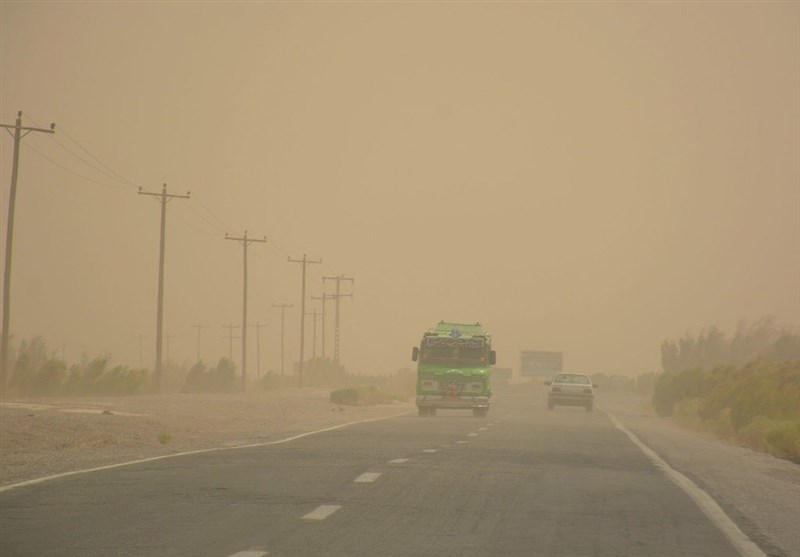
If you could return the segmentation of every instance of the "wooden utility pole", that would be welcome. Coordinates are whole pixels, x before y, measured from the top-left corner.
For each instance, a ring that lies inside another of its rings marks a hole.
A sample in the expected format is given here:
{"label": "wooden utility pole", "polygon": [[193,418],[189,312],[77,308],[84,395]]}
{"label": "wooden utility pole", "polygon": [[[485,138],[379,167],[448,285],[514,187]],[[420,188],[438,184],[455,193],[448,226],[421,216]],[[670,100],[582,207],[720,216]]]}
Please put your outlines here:
{"label": "wooden utility pole", "polygon": [[156,358],[154,374],[155,391],[160,391],[161,387],[163,334],[163,306],[165,243],[166,215],[166,206],[169,201],[174,198],[179,198],[186,199],[190,198],[190,191],[185,195],[167,194],[167,186],[165,182],[162,187],[162,193],[158,193],[146,192],[139,188],[138,194],[158,197],[161,204],[161,217],[160,240],[158,282],[156,348]]}
{"label": "wooden utility pole", "polygon": [[294,306],[290,304],[283,303],[279,304],[273,304],[273,307],[277,307],[281,309],[281,375],[285,374],[284,373],[284,365],[285,357],[284,359],[285,343],[285,310]]}
{"label": "wooden utility pole", "polygon": [[306,315],[313,317],[312,340],[312,359],[316,359],[316,355],[317,323],[317,319],[320,315],[315,307],[312,312],[307,312]]}
{"label": "wooden utility pole", "polygon": [[19,110],[15,125],[0,124],[4,128],[12,135],[14,141],[11,182],[9,200],[5,249],[3,295],[2,328],[2,339],[0,343],[0,395],[5,393],[6,382],[9,374],[9,365],[8,361],[9,353],[10,319],[10,296],[12,257],[15,204],[17,185],[21,139],[31,132],[39,132],[51,134],[55,133],[55,124],[51,123],[50,129],[27,127],[22,126],[22,111]]}
{"label": "wooden utility pole", "polygon": [[229,359],[232,363],[232,343],[234,339],[240,338],[233,336],[233,329],[239,327],[239,325],[235,325],[230,322],[228,324],[224,324],[221,326],[229,328],[229,333],[227,337],[223,337],[229,339]]}
{"label": "wooden utility pole", "polygon": [[262,327],[266,327],[266,324],[258,322],[257,321],[254,325],[249,325],[256,328],[257,338],[257,380],[260,380],[260,330]]}
{"label": "wooden utility pole", "polygon": [[311,299],[316,300],[321,300],[322,304],[321,319],[322,332],[321,337],[321,356],[324,361],[325,358],[325,351],[326,345],[325,336],[326,324],[325,326],[326,310],[326,301],[330,299],[334,299],[336,297],[334,295],[330,295],[323,293],[323,295],[318,297],[311,296]]}
{"label": "wooden utility pole", "polygon": [[300,354],[298,376],[299,387],[303,387],[303,375],[304,353],[304,334],[306,287],[306,269],[309,264],[321,264],[323,260],[307,260],[305,253],[302,260],[297,260],[289,258],[288,256],[287,261],[302,264],[301,297],[300,324]]}
{"label": "wooden utility pole", "polygon": [[323,277],[323,283],[332,280],[336,282],[336,289],[335,294],[331,295],[335,300],[335,320],[334,343],[334,361],[338,364],[340,361],[340,298],[345,297],[352,297],[352,292],[347,294],[341,294],[340,291],[341,281],[348,281],[354,286],[354,278],[341,275],[334,277]]}
{"label": "wooden utility pole", "polygon": [[197,344],[197,362],[200,362],[200,356],[201,336],[201,332],[203,328],[207,328],[210,327],[202,324],[191,325],[194,327],[198,329]]}
{"label": "wooden utility pole", "polygon": [[238,241],[243,245],[243,299],[242,322],[242,352],[241,369],[242,391],[246,391],[246,357],[247,353],[246,349],[247,335],[247,294],[248,290],[247,285],[247,254],[249,244],[255,242],[264,243],[267,241],[265,236],[261,239],[248,239],[247,230],[246,229],[242,238],[228,236],[227,232],[224,239]]}

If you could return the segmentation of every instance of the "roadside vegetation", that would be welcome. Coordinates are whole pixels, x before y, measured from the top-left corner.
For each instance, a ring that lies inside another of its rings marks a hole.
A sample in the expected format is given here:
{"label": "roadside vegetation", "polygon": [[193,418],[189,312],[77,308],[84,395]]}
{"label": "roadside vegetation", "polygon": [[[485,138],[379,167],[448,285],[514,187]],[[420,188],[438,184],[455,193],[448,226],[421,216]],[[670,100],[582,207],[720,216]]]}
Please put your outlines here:
{"label": "roadside vegetation", "polygon": [[[13,368],[4,397],[18,397],[137,395],[153,392],[150,370],[120,365],[111,365],[110,356],[106,355],[91,358],[83,356],[80,363],[68,365],[40,336],[29,340],[23,340],[12,353]],[[331,401],[340,404],[366,405],[390,403],[408,400],[414,393],[414,373],[409,369],[399,370],[386,376],[351,375],[342,365],[327,358],[313,358],[304,363],[303,386],[311,388],[332,390]],[[231,393],[241,391],[241,376],[235,363],[227,358],[220,358],[214,366],[201,361],[179,365],[173,362],[165,362],[162,371],[162,392]],[[293,373],[282,375],[271,370],[260,374],[250,369],[248,391],[263,391],[298,387],[298,367],[295,362]]]}
{"label": "roadside vegetation", "polygon": [[49,349],[42,337],[36,337],[28,341],[22,341],[17,352],[8,387],[10,396],[32,397],[39,396],[73,396],[142,394],[149,390],[150,378],[148,370],[120,366],[109,366],[109,356],[100,356],[92,359],[84,358],[81,363],[70,365],[56,356],[55,351]]}
{"label": "roadside vegetation", "polygon": [[673,416],[678,423],[714,434],[729,441],[800,463],[800,336],[778,329],[770,319],[763,319],[752,325],[741,324],[731,339],[714,327],[695,336],[688,334],[677,340],[666,340],[662,345],[662,364],[665,372],[656,379],[652,401],[656,413],[661,416]]}

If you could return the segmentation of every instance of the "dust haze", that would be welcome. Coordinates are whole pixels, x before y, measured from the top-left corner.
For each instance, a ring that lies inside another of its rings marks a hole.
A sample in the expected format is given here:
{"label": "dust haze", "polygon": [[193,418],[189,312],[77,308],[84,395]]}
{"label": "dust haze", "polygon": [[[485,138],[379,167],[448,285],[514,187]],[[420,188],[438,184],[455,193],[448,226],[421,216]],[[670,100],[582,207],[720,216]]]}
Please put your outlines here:
{"label": "dust haze", "polygon": [[[280,370],[280,303],[293,304],[286,314],[286,373],[299,356],[300,267],[286,258],[323,259],[308,268],[308,296],[334,292],[321,277],[342,275],[356,279],[342,288],[340,340],[341,361],[350,373],[380,374],[411,366],[410,351],[424,330],[440,320],[483,323],[493,333],[498,366],[518,368],[520,350],[563,350],[566,368],[587,373],[635,374],[659,370],[661,341],[712,325],[731,331],[740,319],[770,315],[790,329],[800,326],[800,9],[798,3],[431,3],[0,3],[0,109],[3,124],[12,124],[20,109],[26,126],[58,124],[55,135],[29,134],[22,144],[15,224],[11,329],[16,340],[41,335],[69,361],[107,352],[116,363],[153,367],[160,207],[136,188],[192,195],[168,203],[164,318],[171,362],[194,362],[198,353],[211,366],[230,352],[238,363],[241,350],[223,325],[242,323],[242,248],[224,235],[269,238],[249,247],[248,321],[267,324],[261,331],[261,372]],[[5,132],[0,146],[3,235],[9,194],[12,141]],[[305,357],[321,356],[321,320],[314,344],[312,318],[306,318]],[[256,329],[248,331],[248,373],[256,371]],[[333,352],[333,302],[327,302],[326,352]],[[308,299],[307,311],[322,307]]]}

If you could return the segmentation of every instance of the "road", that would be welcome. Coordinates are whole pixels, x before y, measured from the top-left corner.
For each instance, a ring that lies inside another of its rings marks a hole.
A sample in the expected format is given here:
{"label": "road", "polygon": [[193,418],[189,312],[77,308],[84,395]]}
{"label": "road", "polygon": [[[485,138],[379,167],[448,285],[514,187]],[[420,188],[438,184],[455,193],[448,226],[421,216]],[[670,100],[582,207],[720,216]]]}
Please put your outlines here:
{"label": "road", "polygon": [[545,411],[539,398],[511,394],[497,397],[487,419],[459,411],[443,411],[435,418],[420,418],[413,414],[327,431],[282,444],[188,455],[57,479],[0,493],[0,556],[32,556],[207,556],[211,557],[400,556],[664,556],[728,557],[740,554],[684,491],[662,473],[603,412],[560,407],[554,412]]}

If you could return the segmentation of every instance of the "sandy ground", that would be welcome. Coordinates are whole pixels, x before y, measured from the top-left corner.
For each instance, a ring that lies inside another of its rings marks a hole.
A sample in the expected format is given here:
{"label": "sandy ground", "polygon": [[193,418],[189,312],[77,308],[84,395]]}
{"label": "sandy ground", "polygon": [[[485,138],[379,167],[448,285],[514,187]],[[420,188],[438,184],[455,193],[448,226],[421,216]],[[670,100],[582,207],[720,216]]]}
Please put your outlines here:
{"label": "sandy ground", "polygon": [[0,402],[0,486],[70,471],[79,470],[145,458],[194,450],[267,442],[349,422],[414,410],[413,403],[364,407],[338,405],[329,402],[329,390],[294,389],[244,394],[173,394],[118,397],[16,399]]}

